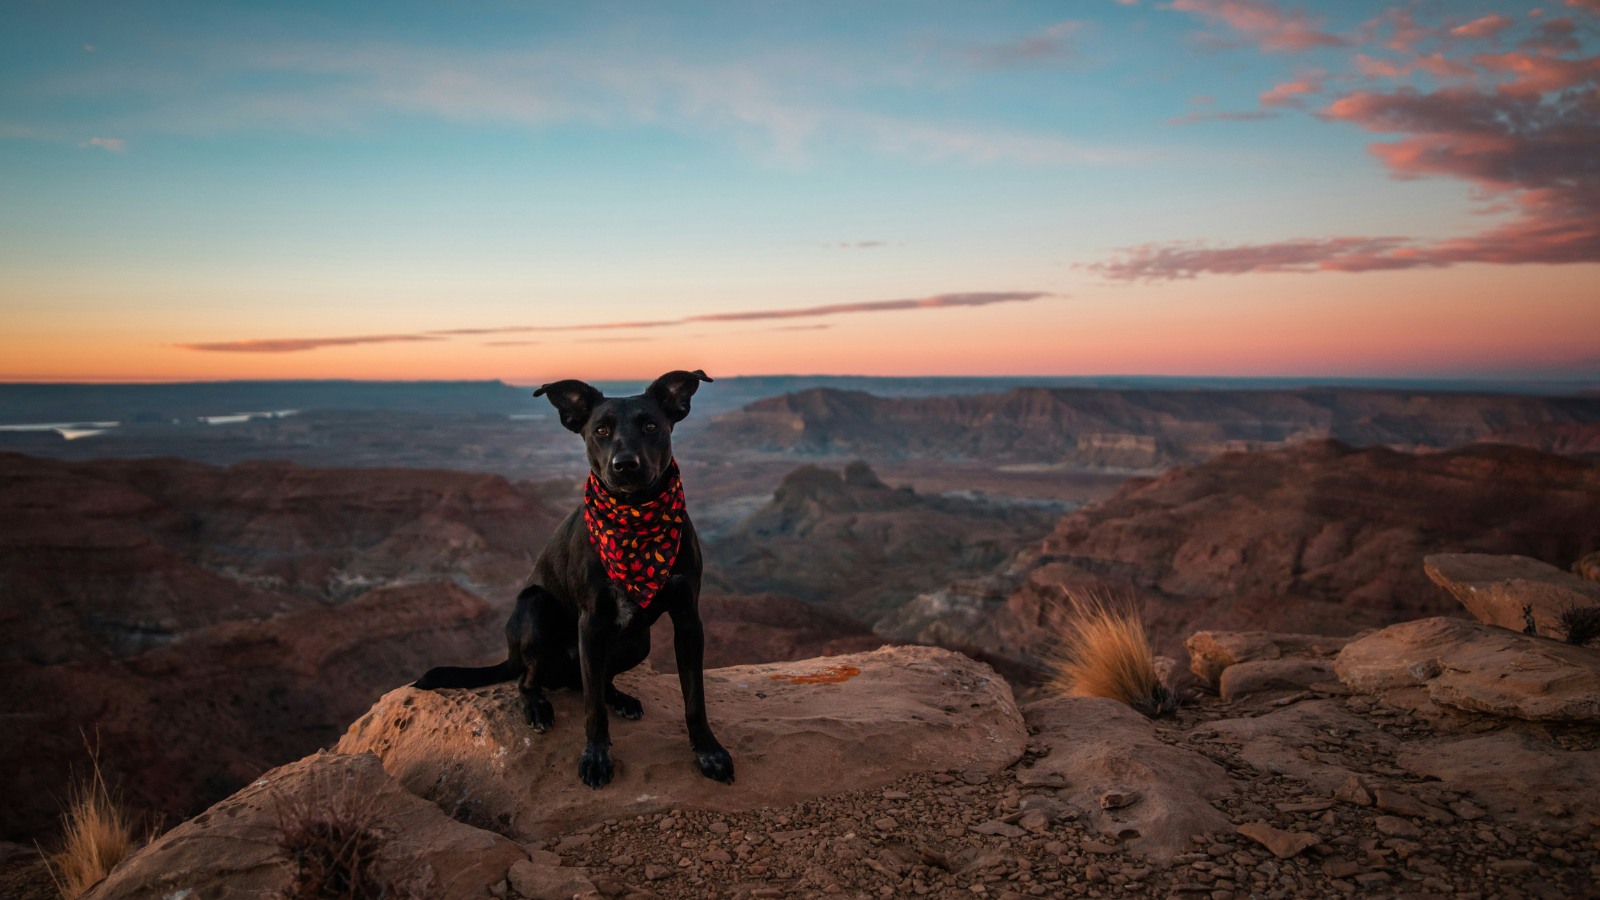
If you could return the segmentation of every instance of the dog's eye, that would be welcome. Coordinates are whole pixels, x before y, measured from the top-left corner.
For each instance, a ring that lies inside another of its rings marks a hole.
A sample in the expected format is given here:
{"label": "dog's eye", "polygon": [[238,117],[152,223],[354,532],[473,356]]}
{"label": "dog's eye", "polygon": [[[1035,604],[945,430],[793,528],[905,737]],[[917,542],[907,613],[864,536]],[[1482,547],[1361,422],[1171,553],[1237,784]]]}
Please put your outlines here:
{"label": "dog's eye", "polygon": [[642,430],[648,434],[655,433],[658,429],[657,423],[652,422],[648,422],[643,425]]}
{"label": "dog's eye", "polygon": [[611,435],[611,428],[606,426],[602,426],[595,429],[594,433],[597,437],[606,438]]}

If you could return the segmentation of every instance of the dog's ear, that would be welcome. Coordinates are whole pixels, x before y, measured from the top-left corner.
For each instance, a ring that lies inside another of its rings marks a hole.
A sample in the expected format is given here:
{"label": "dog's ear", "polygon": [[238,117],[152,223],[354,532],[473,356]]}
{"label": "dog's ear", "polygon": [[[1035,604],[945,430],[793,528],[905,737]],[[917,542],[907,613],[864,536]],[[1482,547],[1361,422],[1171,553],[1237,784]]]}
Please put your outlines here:
{"label": "dog's ear", "polygon": [[685,371],[679,370],[664,374],[654,381],[647,389],[645,395],[655,400],[673,422],[681,421],[690,413],[691,399],[697,390],[699,382],[709,382],[714,381],[701,370]]}
{"label": "dog's ear", "polygon": [[604,399],[604,395],[597,389],[581,381],[570,379],[542,385],[532,396],[547,396],[552,405],[556,408],[562,425],[574,433],[581,433],[596,406]]}

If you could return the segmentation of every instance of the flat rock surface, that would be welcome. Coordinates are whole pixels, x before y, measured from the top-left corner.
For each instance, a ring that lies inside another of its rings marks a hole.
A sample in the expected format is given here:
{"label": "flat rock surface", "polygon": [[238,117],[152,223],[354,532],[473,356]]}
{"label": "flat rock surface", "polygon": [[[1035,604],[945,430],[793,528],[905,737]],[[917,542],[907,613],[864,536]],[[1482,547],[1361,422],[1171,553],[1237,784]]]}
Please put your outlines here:
{"label": "flat rock surface", "polygon": [[463,820],[510,834],[538,836],[616,818],[679,808],[737,811],[883,785],[909,773],[948,769],[996,772],[1015,762],[1023,752],[1027,732],[1008,685],[987,666],[953,652],[927,647],[886,647],[873,652],[786,663],[730,667],[705,673],[711,726],[735,759],[736,783],[727,786],[704,778],[695,766],[684,727],[678,678],[637,670],[617,677],[617,686],[644,702],[644,719],[611,721],[616,780],[601,790],[590,790],[577,779],[577,764],[584,745],[580,697],[576,691],[547,691],[557,719],[549,733],[537,734],[523,722],[519,694],[511,683],[477,690],[420,691],[408,687],[389,692],[338,742],[339,753],[374,752],[406,787]]}
{"label": "flat rock surface", "polygon": [[1521,632],[1525,627],[1524,608],[1532,616],[1539,635],[1564,637],[1557,623],[1562,612],[1567,608],[1600,605],[1600,584],[1536,559],[1515,555],[1453,553],[1431,555],[1424,558],[1425,571],[1434,582],[1448,591],[1479,621]]}
{"label": "flat rock surface", "polygon": [[1413,621],[1389,627],[1349,643],[1334,662],[1340,680],[1352,689],[1369,692],[1420,686],[1434,702],[1464,710],[1539,721],[1600,722],[1600,651],[1527,635],[1483,623],[1440,617]]}
{"label": "flat rock surface", "polygon": [[1546,736],[1506,731],[1480,735],[1443,737],[1408,744],[1396,754],[1397,765],[1419,776],[1437,780],[1450,789],[1470,793],[1478,802],[1501,817],[1535,826],[1565,829],[1574,821],[1590,816],[1600,798],[1600,750],[1570,746]]}
{"label": "flat rock surface", "polygon": [[1232,830],[1230,819],[1212,804],[1236,793],[1224,769],[1200,754],[1159,741],[1151,721],[1121,703],[1107,699],[1062,697],[1038,701],[1026,707],[1028,725],[1037,730],[1036,740],[1049,748],[1048,754],[1017,776],[1024,785],[1058,789],[1058,797],[1071,805],[1088,824],[1105,838],[1121,842],[1132,853],[1163,863],[1188,847],[1193,835]]}
{"label": "flat rock surface", "polygon": [[401,787],[373,756],[320,753],[263,774],[253,784],[165,834],[124,861],[87,896],[93,900],[120,898],[257,898],[279,895],[291,882],[291,870],[279,856],[279,805],[285,797],[301,802],[317,797],[357,796],[380,830],[392,836],[385,849],[381,873],[414,888],[419,896],[442,898],[477,898],[486,896],[491,886],[505,879],[509,867],[527,857],[523,848],[502,836],[458,822]]}
{"label": "flat rock surface", "polygon": [[1189,736],[1202,741],[1223,740],[1240,745],[1239,757],[1254,769],[1276,776],[1290,776],[1327,796],[1364,769],[1364,760],[1342,751],[1359,748],[1364,751],[1390,752],[1397,742],[1363,717],[1350,714],[1337,700],[1323,699],[1301,702],[1257,716],[1222,719],[1199,726]]}

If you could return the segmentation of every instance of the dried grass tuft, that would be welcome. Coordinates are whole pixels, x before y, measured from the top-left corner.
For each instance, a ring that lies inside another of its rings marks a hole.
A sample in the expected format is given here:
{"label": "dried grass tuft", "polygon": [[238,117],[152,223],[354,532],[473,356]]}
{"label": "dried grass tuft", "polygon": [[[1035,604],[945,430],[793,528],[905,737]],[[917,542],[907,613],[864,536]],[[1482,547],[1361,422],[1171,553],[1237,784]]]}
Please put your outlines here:
{"label": "dried grass tuft", "polygon": [[1558,619],[1558,626],[1562,631],[1568,643],[1581,646],[1589,644],[1600,638],[1600,606],[1590,606],[1584,607],[1570,606],[1563,610]]}
{"label": "dried grass tuft", "polygon": [[1130,603],[1112,603],[1096,595],[1069,595],[1069,605],[1050,664],[1051,674],[1049,689],[1066,696],[1101,697],[1117,700],[1152,718],[1173,713],[1178,705],[1176,696],[1162,682],[1156,670],[1154,656],[1141,620]]}
{"label": "dried grass tuft", "polygon": [[351,784],[309,790],[303,795],[277,797],[279,855],[289,863],[293,877],[281,896],[288,900],[400,900],[418,895],[401,870],[405,868],[386,851],[394,835],[382,826],[374,795],[359,793]]}
{"label": "dried grass tuft", "polygon": [[122,806],[120,797],[108,789],[95,752],[91,749],[91,774],[73,786],[62,818],[63,830],[62,847],[55,852],[46,855],[46,861],[59,895],[66,900],[75,900],[105,878],[118,863],[129,855],[136,843],[134,821]]}

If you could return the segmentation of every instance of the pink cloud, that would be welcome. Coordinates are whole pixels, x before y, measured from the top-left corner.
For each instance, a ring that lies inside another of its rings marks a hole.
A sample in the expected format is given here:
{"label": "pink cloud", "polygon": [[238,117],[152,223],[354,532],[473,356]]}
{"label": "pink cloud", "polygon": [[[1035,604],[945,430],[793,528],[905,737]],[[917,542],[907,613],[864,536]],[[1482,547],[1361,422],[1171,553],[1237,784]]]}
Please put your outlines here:
{"label": "pink cloud", "polygon": [[1303,97],[1320,92],[1323,85],[1323,78],[1320,74],[1298,78],[1293,81],[1280,83],[1259,96],[1259,101],[1262,106],[1281,107],[1289,106],[1296,107],[1303,106]]}
{"label": "pink cloud", "polygon": [[[253,339],[221,342],[180,344],[174,346],[197,351],[275,353],[307,351],[323,347],[378,343],[444,340],[449,337],[538,332],[564,332],[668,327],[693,323],[805,318],[855,313],[908,311],[948,308],[978,307],[1001,303],[1027,302],[1051,296],[1048,292],[1026,291],[941,293],[921,298],[822,305],[809,307],[704,314],[669,320],[594,323],[571,325],[486,327],[440,330],[424,333],[322,338]],[[527,341],[485,342],[484,346],[508,346],[532,343]],[[641,341],[644,337],[586,339],[592,341]]]}
{"label": "pink cloud", "polygon": [[1339,36],[1318,29],[1319,24],[1302,11],[1285,9],[1264,0],[1172,0],[1168,8],[1194,14],[1208,20],[1224,24],[1254,41],[1265,51],[1300,52],[1318,48],[1344,46],[1349,42]]}
{"label": "pink cloud", "polygon": [[1520,42],[1520,46],[1538,52],[1551,55],[1557,55],[1565,53],[1577,53],[1581,48],[1576,36],[1577,28],[1576,22],[1570,15],[1544,21],[1539,24],[1532,36]]}
{"label": "pink cloud", "polygon": [[442,338],[411,334],[380,335],[316,338],[258,339],[218,342],[179,344],[175,346],[183,349],[216,352],[281,353],[308,351],[323,347],[381,343],[437,341]]}
{"label": "pink cloud", "polygon": [[[1271,272],[1356,272],[1475,263],[1600,263],[1600,170],[1595,149],[1600,146],[1600,57],[1572,59],[1538,53],[1479,54],[1471,59],[1488,81],[1447,85],[1427,92],[1411,87],[1354,91],[1329,102],[1318,114],[1322,119],[1393,137],[1367,147],[1395,179],[1446,177],[1465,182],[1507,219],[1476,234],[1442,240],[1362,236],[1295,239],[1256,244],[1218,246],[1193,243],[1148,244],[1129,248],[1089,268],[1115,280],[1186,279],[1199,275]],[[1368,61],[1366,70],[1376,73],[1383,61]]]}
{"label": "pink cloud", "polygon": [[1501,54],[1486,54],[1473,57],[1475,63],[1487,70],[1512,74],[1515,78],[1498,86],[1501,93],[1520,95],[1540,95],[1582,85],[1600,75],[1600,56],[1577,59],[1565,59],[1548,56],[1513,52]]}
{"label": "pink cloud", "polygon": [[1600,14],[1600,0],[1566,0],[1565,5],[1568,7],[1581,9]]}
{"label": "pink cloud", "polygon": [[1449,34],[1457,38],[1478,39],[1491,38],[1499,34],[1514,24],[1513,20],[1505,16],[1497,14],[1490,14],[1450,29]]}
{"label": "pink cloud", "polygon": [[1439,79],[1459,79],[1473,77],[1477,72],[1469,65],[1446,58],[1441,54],[1436,53],[1416,56],[1403,60],[1389,60],[1358,54],[1356,58],[1357,70],[1366,77],[1394,80],[1406,77],[1417,71],[1425,72]]}

